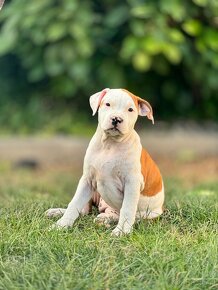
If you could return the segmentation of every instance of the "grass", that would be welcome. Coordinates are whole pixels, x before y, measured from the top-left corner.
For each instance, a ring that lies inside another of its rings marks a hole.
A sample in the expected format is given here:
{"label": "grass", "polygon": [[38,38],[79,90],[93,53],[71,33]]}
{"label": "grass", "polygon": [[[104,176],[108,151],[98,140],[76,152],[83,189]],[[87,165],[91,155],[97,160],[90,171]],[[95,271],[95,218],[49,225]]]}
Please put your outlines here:
{"label": "grass", "polygon": [[51,206],[65,206],[69,201],[76,186],[77,177],[72,177],[70,172],[62,170],[34,171],[11,170],[9,166],[0,166],[0,185],[0,289],[14,290],[49,289],[138,289],[218,289],[218,190],[218,184],[214,182],[199,185],[187,188],[180,179],[166,179],[166,187],[167,197],[165,214],[156,221],[141,221],[135,225],[134,231],[131,235],[119,238],[110,237],[111,230],[93,224],[94,215],[87,216],[78,220],[72,230],[64,231],[47,231],[52,222],[44,217],[44,211]]}

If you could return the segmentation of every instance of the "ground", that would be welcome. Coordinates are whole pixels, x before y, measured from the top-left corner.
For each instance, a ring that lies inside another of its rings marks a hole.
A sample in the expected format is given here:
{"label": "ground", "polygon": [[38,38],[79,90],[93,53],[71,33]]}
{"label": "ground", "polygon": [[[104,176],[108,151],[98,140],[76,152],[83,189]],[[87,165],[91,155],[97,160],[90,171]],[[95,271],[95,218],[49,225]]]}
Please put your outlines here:
{"label": "ground", "polygon": [[[40,156],[36,141],[24,141],[31,142],[31,146],[22,146],[24,140],[12,141],[8,139],[1,141],[0,188],[0,289],[8,290],[27,289],[132,289],[218,289],[218,200],[217,157],[216,144],[203,146],[196,136],[192,141],[202,145],[194,147],[189,144],[188,148],[179,147],[180,142],[175,142],[174,147],[166,143],[167,137],[162,143],[170,153],[167,157],[153,142],[149,145],[154,156],[160,167],[164,177],[166,194],[165,212],[161,218],[151,221],[140,221],[135,225],[133,233],[128,236],[118,238],[110,237],[111,229],[96,225],[93,221],[96,212],[86,217],[79,218],[72,229],[63,231],[48,231],[49,227],[54,221],[48,220],[43,213],[48,208],[54,206],[66,206],[73,194],[81,171],[81,159],[87,143],[86,140],[66,140],[64,147],[59,139],[50,143],[44,153],[44,158]],[[73,158],[74,164],[69,163],[69,157],[72,152],[72,143],[80,149]],[[36,166],[30,166],[24,162],[25,157],[37,159]],[[54,161],[50,156],[51,151],[56,152]],[[30,154],[31,147],[35,148],[35,155]],[[11,148],[23,148],[16,153]],[[11,155],[6,154],[10,148]]]}

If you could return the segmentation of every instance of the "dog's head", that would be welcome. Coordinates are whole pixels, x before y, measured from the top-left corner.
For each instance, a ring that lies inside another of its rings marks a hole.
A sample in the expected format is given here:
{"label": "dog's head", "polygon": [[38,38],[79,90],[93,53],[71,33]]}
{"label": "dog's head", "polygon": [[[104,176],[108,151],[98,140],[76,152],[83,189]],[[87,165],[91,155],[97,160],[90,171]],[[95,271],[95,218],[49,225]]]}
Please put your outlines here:
{"label": "dog's head", "polygon": [[137,119],[138,115],[145,116],[149,119],[154,123],[152,107],[148,102],[134,95],[128,91],[124,89],[109,89],[107,88],[95,94],[90,97],[90,105],[93,111],[93,116],[98,110],[98,118],[100,126],[103,129],[107,135],[115,136],[128,134],[133,129]]}

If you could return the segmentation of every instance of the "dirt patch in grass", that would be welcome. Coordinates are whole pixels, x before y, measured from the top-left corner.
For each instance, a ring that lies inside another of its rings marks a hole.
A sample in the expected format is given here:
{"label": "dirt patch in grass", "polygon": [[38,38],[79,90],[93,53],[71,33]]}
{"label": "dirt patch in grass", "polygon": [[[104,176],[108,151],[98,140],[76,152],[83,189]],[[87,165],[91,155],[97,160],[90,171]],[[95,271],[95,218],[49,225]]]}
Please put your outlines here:
{"label": "dirt patch in grass", "polygon": [[[188,183],[196,183],[200,181],[208,181],[216,179],[218,175],[218,134],[214,131],[190,130],[178,128],[168,130],[149,130],[140,132],[142,143],[159,166],[164,177],[176,176],[183,179]],[[38,137],[9,137],[0,139],[0,171],[8,166],[15,169],[25,167],[23,168],[35,169],[44,171],[49,170],[55,170],[70,171],[75,175],[80,175],[82,171],[83,158],[90,139],[73,136],[71,137],[58,136],[52,137]]]}

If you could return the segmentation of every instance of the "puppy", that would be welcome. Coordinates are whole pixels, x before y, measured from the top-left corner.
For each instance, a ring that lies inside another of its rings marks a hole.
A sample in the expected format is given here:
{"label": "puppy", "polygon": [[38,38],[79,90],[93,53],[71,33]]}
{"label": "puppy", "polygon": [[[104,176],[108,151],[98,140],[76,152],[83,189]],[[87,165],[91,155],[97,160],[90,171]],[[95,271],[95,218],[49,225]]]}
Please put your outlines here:
{"label": "puppy", "polygon": [[74,222],[78,217],[80,213],[85,214],[90,212],[93,201],[98,206],[100,213],[97,217],[97,221],[108,222],[110,219],[119,221],[116,227],[112,232],[113,235],[117,236],[130,233],[136,218],[145,218],[150,219],[155,218],[161,215],[163,211],[164,195],[164,188],[162,178],[158,168],[145,149],[142,147],[139,136],[133,128],[139,115],[145,116],[154,123],[152,108],[148,102],[136,96],[124,89],[107,89],[90,96],[90,104],[94,116],[98,110],[98,127],[88,147],[84,161],[83,174],[80,180],[75,194],[67,209],[50,209],[46,212],[47,216],[54,216],[64,214],[57,222],[55,226],[59,228],[72,226]]}

